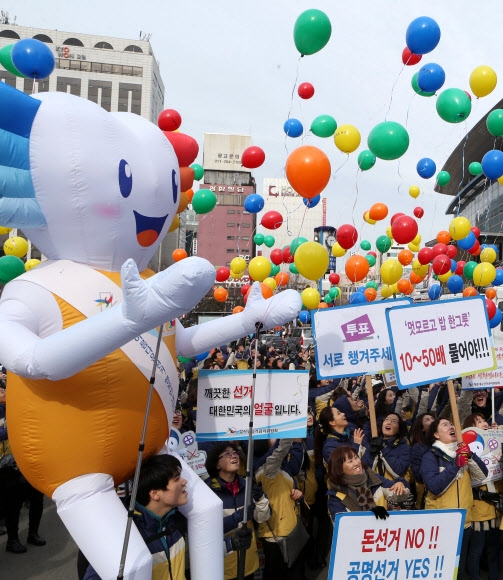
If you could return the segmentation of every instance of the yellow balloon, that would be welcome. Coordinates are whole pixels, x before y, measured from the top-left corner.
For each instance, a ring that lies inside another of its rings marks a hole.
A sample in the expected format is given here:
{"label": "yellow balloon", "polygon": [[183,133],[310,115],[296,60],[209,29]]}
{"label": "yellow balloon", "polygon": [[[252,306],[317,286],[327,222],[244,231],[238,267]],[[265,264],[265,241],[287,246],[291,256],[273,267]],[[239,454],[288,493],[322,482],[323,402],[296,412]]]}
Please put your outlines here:
{"label": "yellow balloon", "polygon": [[275,291],[277,286],[277,283],[275,279],[271,277],[268,277],[264,279],[263,282],[265,284],[271,288],[271,290]]}
{"label": "yellow balloon", "polygon": [[488,286],[493,282],[496,277],[496,270],[494,266],[490,263],[486,262],[480,262],[475,268],[473,272],[473,281],[475,286]]}
{"label": "yellow balloon", "polygon": [[9,238],[5,241],[4,246],[4,253],[7,255],[12,255],[21,258],[27,254],[28,250],[28,244],[27,240],[21,237],[16,236],[16,237]]}
{"label": "yellow balloon", "polygon": [[342,257],[346,254],[347,250],[341,247],[338,242],[335,242],[332,248],[331,252],[334,257]]}
{"label": "yellow balloon", "polygon": [[307,309],[311,310],[317,308],[320,302],[320,294],[316,289],[312,288],[306,288],[301,294],[302,303]]}
{"label": "yellow balloon", "polygon": [[483,97],[488,95],[495,89],[497,82],[497,76],[495,71],[491,67],[484,65],[477,67],[471,73],[469,81],[470,87],[474,95],[478,97]]}
{"label": "yellow balloon", "polygon": [[415,245],[419,245],[422,239],[420,234],[418,233],[414,239],[413,239],[411,243]]}
{"label": "yellow balloon", "polygon": [[171,224],[171,225],[168,230],[168,233],[175,231],[179,226],[180,224],[179,216],[177,215],[175,215]]}
{"label": "yellow balloon", "polygon": [[237,280],[243,277],[244,272],[237,273],[231,270],[230,272],[230,276],[234,279]]}
{"label": "yellow balloon", "polygon": [[386,234],[389,239],[393,241],[393,238],[392,229],[391,225],[389,225],[386,230]]}
{"label": "yellow balloon", "polygon": [[246,264],[247,266],[245,259],[241,257],[236,257],[231,261],[230,266],[231,272],[233,272],[236,274],[240,274],[242,276],[246,269]]}
{"label": "yellow balloon", "polygon": [[500,177],[499,177],[497,181],[498,181],[499,184],[503,186],[503,176],[502,176]]}
{"label": "yellow balloon", "polygon": [[419,196],[420,192],[420,188],[417,186],[411,186],[409,189],[409,194],[412,198],[416,199]]}
{"label": "yellow balloon", "polygon": [[452,275],[452,271],[450,270],[444,274],[436,276],[441,283],[445,283]]}
{"label": "yellow balloon", "polygon": [[361,135],[357,128],[349,124],[339,126],[334,135],[334,141],[337,148],[341,151],[348,154],[354,152],[359,147],[361,140]]}
{"label": "yellow balloon", "polygon": [[317,280],[325,274],[329,263],[329,256],[327,251],[322,245],[317,242],[305,242],[299,246],[295,252],[295,257],[294,262],[300,274],[309,280]]}
{"label": "yellow balloon", "polygon": [[420,246],[415,244],[412,242],[411,241],[408,245],[408,248],[411,252],[416,253],[419,251],[420,247]]}
{"label": "yellow balloon", "polygon": [[388,298],[393,295],[393,290],[392,286],[387,285],[383,285],[380,290],[381,296],[384,298]]}
{"label": "yellow balloon", "polygon": [[[272,267],[270,260],[262,256],[257,256],[251,260],[249,264],[248,269],[250,275],[254,280],[262,282],[270,275]],[[232,267],[232,261],[231,264]]]}
{"label": "yellow balloon", "polygon": [[416,257],[412,263],[412,269],[416,275],[420,277],[424,277],[428,272],[428,264],[422,265]]}
{"label": "yellow balloon", "polygon": [[451,236],[454,240],[460,240],[465,238],[470,233],[471,227],[470,221],[466,217],[459,216],[452,220],[449,226],[449,232]]}
{"label": "yellow balloon", "polygon": [[388,259],[383,262],[381,266],[380,271],[381,277],[384,283],[388,285],[392,285],[396,283],[402,277],[403,271],[403,267],[398,260],[392,259]]}
{"label": "yellow balloon", "polygon": [[41,263],[41,261],[37,259],[29,259],[31,260],[27,260],[25,264],[25,271],[27,271],[31,270],[37,266]]}
{"label": "yellow balloon", "polygon": [[368,224],[373,225],[378,222],[376,221],[378,220],[373,220],[369,215],[369,211],[366,211],[364,215],[364,219]]}
{"label": "yellow balloon", "polygon": [[399,289],[398,288],[397,283],[395,283],[391,285],[390,288],[392,294],[397,294],[399,293]]}
{"label": "yellow balloon", "polygon": [[494,249],[489,247],[487,247],[482,250],[479,257],[481,262],[487,262],[493,264],[496,259],[497,255]]}
{"label": "yellow balloon", "polygon": [[4,227],[0,227],[0,235],[5,235],[11,232],[13,228]]}

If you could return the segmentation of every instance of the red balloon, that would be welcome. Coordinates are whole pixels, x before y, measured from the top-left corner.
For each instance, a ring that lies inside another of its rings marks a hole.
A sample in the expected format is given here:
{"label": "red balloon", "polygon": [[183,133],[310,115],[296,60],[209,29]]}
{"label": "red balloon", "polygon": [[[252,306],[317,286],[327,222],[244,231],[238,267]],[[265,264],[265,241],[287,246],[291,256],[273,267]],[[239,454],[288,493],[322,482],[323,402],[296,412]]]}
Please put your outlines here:
{"label": "red balloon", "polygon": [[226,267],[221,267],[216,270],[216,280],[219,282],[224,282],[228,280],[230,276],[230,269]]}
{"label": "red balloon", "polygon": [[489,319],[490,320],[495,316],[496,312],[496,307],[495,303],[491,300],[485,297],[485,301]]}
{"label": "red balloon", "polygon": [[419,219],[423,217],[424,213],[424,209],[423,208],[418,206],[419,207],[414,208],[413,212],[415,217]]}
{"label": "red balloon", "polygon": [[447,250],[447,254],[450,258],[454,259],[457,253],[457,247],[451,244],[450,244],[446,246]]}
{"label": "red balloon", "polygon": [[241,294],[245,297],[251,287],[251,285],[246,284],[241,287]]}
{"label": "red balloon", "polygon": [[434,257],[432,248],[428,247],[423,247],[425,248],[420,249],[417,255],[417,258],[421,265],[425,265],[430,263]]}
{"label": "red balloon", "polygon": [[480,244],[478,240],[476,240],[475,244],[467,252],[474,256],[476,256],[480,254],[481,253],[481,249]]}
{"label": "red balloon", "polygon": [[451,268],[451,259],[446,255],[437,255],[433,260],[432,264],[432,268],[435,274],[439,275],[446,274]]}
{"label": "red balloon", "polygon": [[307,82],[304,82],[300,84],[298,88],[298,92],[299,96],[303,99],[309,99],[313,96],[315,91],[314,87],[311,83]]}
{"label": "red balloon", "polygon": [[251,169],[258,168],[264,163],[265,159],[265,153],[260,147],[256,146],[250,146],[242,153],[241,160],[242,166]]}
{"label": "red balloon", "polygon": [[377,256],[376,252],[372,251],[370,251],[366,253],[368,254],[366,255],[371,255],[375,258],[377,258]]}
{"label": "red balloon", "polygon": [[181,125],[182,120],[180,114],[176,110],[170,109],[166,109],[161,112],[158,117],[158,127],[163,131],[176,131]]}
{"label": "red balloon", "polygon": [[447,255],[447,246],[442,243],[438,243],[434,245],[432,249],[433,253],[433,257],[435,257],[439,255]]}
{"label": "red balloon", "polygon": [[277,248],[273,250],[272,250],[270,254],[270,260],[276,265],[280,265],[283,261],[283,252],[281,249]]}
{"label": "red balloon", "polygon": [[415,238],[418,232],[418,225],[414,218],[406,215],[403,215],[396,218],[391,225],[393,238],[398,244],[408,244]]}
{"label": "red balloon", "polygon": [[293,255],[291,255],[290,246],[286,246],[282,251],[283,261],[285,264],[289,264],[294,262],[294,258],[295,259]]}
{"label": "red balloon", "polygon": [[273,230],[277,229],[282,225],[283,221],[283,217],[279,212],[275,211],[270,211],[265,213],[262,217],[261,221],[261,225],[267,229]]}
{"label": "red balloon", "polygon": [[411,66],[416,64],[421,61],[423,55],[419,55],[412,53],[408,47],[405,47],[402,53],[402,61],[404,65]]}
{"label": "red balloon", "polygon": [[336,238],[337,241],[342,248],[347,250],[354,246],[356,242],[358,237],[358,233],[355,227],[349,224],[344,224],[337,229]]}
{"label": "red balloon", "polygon": [[475,236],[477,239],[480,235],[480,229],[477,227],[472,225],[471,230],[475,235]]}
{"label": "red balloon", "polygon": [[398,212],[393,215],[390,220],[390,224],[393,225],[394,221],[399,217],[405,215],[404,213]]}
{"label": "red balloon", "polygon": [[465,261],[458,261],[457,264],[456,268],[454,273],[458,275],[462,276],[463,274],[464,267],[466,263]]}
{"label": "red balloon", "polygon": [[472,98],[472,97],[470,93],[466,91],[464,91],[466,95],[467,95],[471,102]]}
{"label": "red balloon", "polygon": [[340,281],[340,277],[338,273],[337,273],[334,272],[329,275],[329,280],[331,284],[335,285],[339,283]]}
{"label": "red balloon", "polygon": [[179,132],[163,131],[165,136],[167,137],[174,149],[180,167],[187,167],[195,161],[199,151],[199,147],[197,141],[191,137],[185,134]]}

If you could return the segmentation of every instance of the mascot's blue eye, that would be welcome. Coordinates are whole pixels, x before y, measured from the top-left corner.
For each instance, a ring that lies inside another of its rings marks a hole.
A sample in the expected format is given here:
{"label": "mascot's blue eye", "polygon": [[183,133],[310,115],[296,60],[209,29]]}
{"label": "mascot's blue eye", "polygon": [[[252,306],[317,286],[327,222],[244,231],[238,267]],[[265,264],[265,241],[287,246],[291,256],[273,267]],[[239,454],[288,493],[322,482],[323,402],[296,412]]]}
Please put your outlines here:
{"label": "mascot's blue eye", "polygon": [[118,177],[120,190],[122,197],[127,198],[131,194],[133,181],[132,173],[129,164],[123,159],[121,159],[119,164]]}
{"label": "mascot's blue eye", "polygon": [[172,170],[172,181],[173,201],[175,203],[177,203],[178,195],[178,178],[176,170]]}

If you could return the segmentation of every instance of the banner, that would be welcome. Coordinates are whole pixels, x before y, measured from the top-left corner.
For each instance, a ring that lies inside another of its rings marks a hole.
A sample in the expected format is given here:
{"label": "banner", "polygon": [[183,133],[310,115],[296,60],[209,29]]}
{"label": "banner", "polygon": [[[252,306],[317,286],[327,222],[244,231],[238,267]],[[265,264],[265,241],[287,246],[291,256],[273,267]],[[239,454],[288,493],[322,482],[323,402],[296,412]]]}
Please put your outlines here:
{"label": "banner", "polygon": [[495,346],[495,352],[497,364],[497,368],[494,370],[468,375],[462,378],[462,389],[483,389],[503,386],[503,346]]}
{"label": "banner", "polygon": [[468,444],[472,453],[476,453],[484,462],[488,470],[488,477],[483,481],[472,481],[472,485],[480,486],[490,481],[496,481],[503,478],[503,471],[501,461],[502,455],[503,431],[498,429],[492,429],[484,430],[477,427],[470,427],[462,430],[462,437],[464,442]]}
{"label": "banner", "polygon": [[417,578],[423,580],[444,579],[448,580],[456,577],[462,539],[466,510],[460,509],[446,510],[408,511],[391,511],[387,520],[379,520],[370,512],[352,512],[336,514],[330,564],[328,576],[328,580],[411,580]]}
{"label": "banner", "polygon": [[[196,436],[198,441],[209,441],[244,440],[248,438],[252,396],[253,370],[225,370],[221,371],[201,370],[198,375],[197,420]],[[253,431],[253,439],[286,438],[305,438],[307,429],[308,382],[309,378],[308,371],[257,370],[253,417],[254,426]]]}

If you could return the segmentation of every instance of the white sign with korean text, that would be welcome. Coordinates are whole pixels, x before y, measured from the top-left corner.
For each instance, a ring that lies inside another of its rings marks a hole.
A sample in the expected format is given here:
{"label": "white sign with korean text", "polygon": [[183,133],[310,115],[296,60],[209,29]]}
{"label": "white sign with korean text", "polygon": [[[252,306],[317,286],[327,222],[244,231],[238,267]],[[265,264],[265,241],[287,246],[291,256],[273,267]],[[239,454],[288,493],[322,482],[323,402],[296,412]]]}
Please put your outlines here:
{"label": "white sign with korean text", "polygon": [[409,511],[393,511],[386,520],[377,520],[371,512],[352,512],[337,514],[335,521],[330,564],[328,576],[328,580],[410,580],[417,579],[426,580],[443,579],[448,580],[456,577],[466,511],[461,509],[447,510]]}
{"label": "white sign with korean text", "polygon": [[[197,441],[232,440],[243,440],[248,438],[252,395],[253,372],[248,370],[201,371],[198,374]],[[309,372],[305,371],[258,370],[256,379],[253,418],[253,439],[286,438],[302,438],[306,436],[307,424],[308,389]]]}
{"label": "white sign with korean text", "polygon": [[386,311],[386,318],[391,339],[392,351],[398,387],[404,389],[437,381],[442,381],[496,368],[496,360],[492,335],[489,326],[484,296],[476,296],[465,298],[416,304],[410,306],[393,308]]}
{"label": "white sign with korean text", "polygon": [[252,140],[251,136],[245,135],[232,135],[209,133],[204,133],[203,161],[203,167],[205,170],[228,171],[250,172],[251,170],[242,166],[241,160],[243,152],[252,145]]}
{"label": "white sign with korean text", "polygon": [[498,365],[496,369],[490,371],[468,375],[462,378],[462,389],[482,389],[494,387],[503,386],[503,346],[495,346],[495,352],[497,364]]}
{"label": "white sign with korean text", "polygon": [[374,374],[394,370],[389,335],[385,315],[386,309],[400,305],[404,306],[413,303],[410,299],[395,300],[375,302],[357,306],[351,305],[315,311],[312,315],[316,354],[316,366],[318,379],[358,376],[364,374]]}
{"label": "white sign with korean text", "polygon": [[495,429],[489,429],[485,430],[477,427],[470,427],[462,430],[462,435],[463,441],[469,445],[471,451],[479,456],[484,462],[488,470],[488,477],[483,481],[472,482],[477,486],[482,485],[490,481],[495,481],[503,479],[503,467],[501,462],[502,456],[503,430]]}

